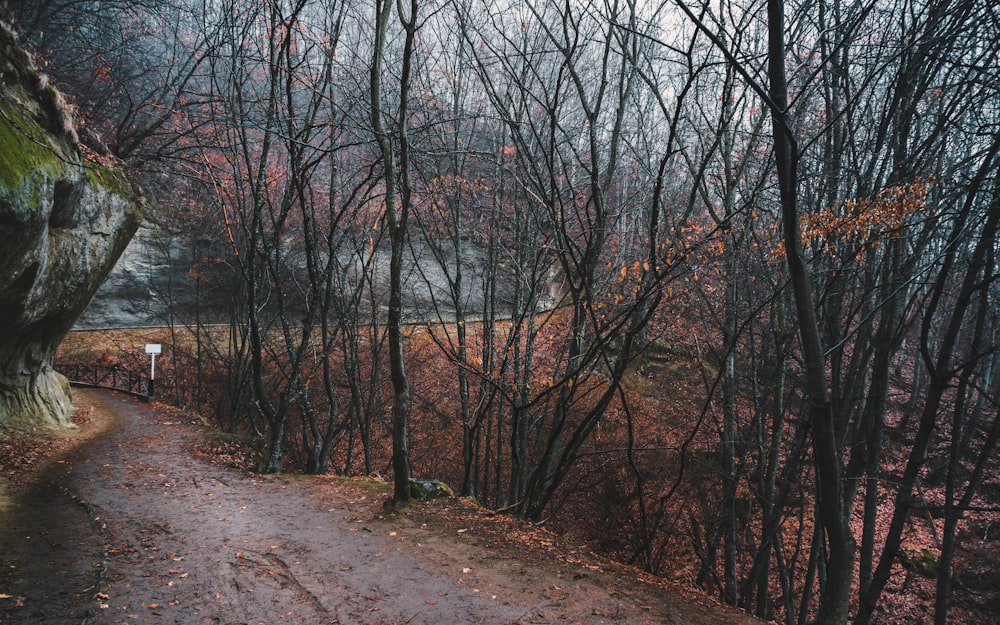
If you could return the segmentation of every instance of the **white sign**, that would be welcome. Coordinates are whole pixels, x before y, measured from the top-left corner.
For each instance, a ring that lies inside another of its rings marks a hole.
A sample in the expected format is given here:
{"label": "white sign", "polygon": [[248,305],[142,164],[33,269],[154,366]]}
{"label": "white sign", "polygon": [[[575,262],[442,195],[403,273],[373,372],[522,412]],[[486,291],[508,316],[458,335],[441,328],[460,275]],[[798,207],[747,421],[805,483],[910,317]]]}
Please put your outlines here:
{"label": "white sign", "polygon": [[151,356],[151,361],[150,376],[148,396],[152,398],[153,392],[153,382],[155,378],[155,366],[156,356],[162,352],[162,348],[161,344],[145,344],[145,352]]}

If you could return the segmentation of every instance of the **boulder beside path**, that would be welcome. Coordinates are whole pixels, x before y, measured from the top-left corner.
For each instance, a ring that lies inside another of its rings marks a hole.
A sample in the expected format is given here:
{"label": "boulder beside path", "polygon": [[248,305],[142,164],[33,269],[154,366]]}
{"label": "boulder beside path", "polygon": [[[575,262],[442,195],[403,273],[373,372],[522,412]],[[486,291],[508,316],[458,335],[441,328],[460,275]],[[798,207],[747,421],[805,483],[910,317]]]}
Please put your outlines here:
{"label": "boulder beside path", "polygon": [[87,156],[88,150],[78,143],[73,120],[59,92],[39,72],[9,26],[0,23],[0,429],[30,429],[38,427],[70,427],[72,407],[67,380],[52,369],[52,359],[58,345],[95,294],[137,228],[140,220],[140,198],[110,157]]}

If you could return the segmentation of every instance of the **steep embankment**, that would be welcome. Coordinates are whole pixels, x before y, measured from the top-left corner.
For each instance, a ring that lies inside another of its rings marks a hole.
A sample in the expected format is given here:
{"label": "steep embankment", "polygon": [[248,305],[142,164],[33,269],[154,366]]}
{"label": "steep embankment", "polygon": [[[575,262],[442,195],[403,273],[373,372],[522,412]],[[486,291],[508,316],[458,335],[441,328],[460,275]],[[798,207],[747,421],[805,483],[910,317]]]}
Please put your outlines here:
{"label": "steep embankment", "polygon": [[0,428],[27,428],[39,426],[68,426],[71,409],[67,382],[52,370],[51,359],[61,339],[86,307],[136,229],[139,221],[139,207],[126,180],[117,170],[85,157],[76,139],[73,122],[60,95],[35,68],[28,54],[20,48],[10,28],[0,23]]}

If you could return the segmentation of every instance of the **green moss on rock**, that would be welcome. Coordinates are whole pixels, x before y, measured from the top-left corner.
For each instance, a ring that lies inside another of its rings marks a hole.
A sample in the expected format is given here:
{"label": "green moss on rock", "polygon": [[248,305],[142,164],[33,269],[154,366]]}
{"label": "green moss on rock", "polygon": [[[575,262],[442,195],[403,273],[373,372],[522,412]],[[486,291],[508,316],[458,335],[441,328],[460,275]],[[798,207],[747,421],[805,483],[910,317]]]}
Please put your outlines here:
{"label": "green moss on rock", "polygon": [[409,490],[411,498],[421,501],[426,501],[436,498],[449,498],[454,496],[452,489],[445,483],[439,480],[429,479],[417,479],[411,478],[409,481]]}
{"label": "green moss on rock", "polygon": [[138,226],[140,206],[123,174],[102,164],[86,162],[60,95],[33,66],[29,55],[16,46],[16,39],[0,21],[0,238],[6,242],[0,247],[0,317],[5,321],[0,330],[0,428],[69,427],[71,404],[67,381],[52,370],[51,362],[57,346],[94,295]]}
{"label": "green moss on rock", "polygon": [[0,100],[0,184],[10,192],[14,192],[22,188],[27,177],[37,175],[39,171],[50,173],[59,167],[61,162],[54,150],[49,145],[46,133],[34,120],[24,114],[18,106]]}
{"label": "green moss on rock", "polygon": [[105,189],[120,196],[128,198],[132,197],[129,184],[122,173],[118,170],[110,168],[95,162],[88,161],[86,164],[87,173],[90,180],[94,185]]}

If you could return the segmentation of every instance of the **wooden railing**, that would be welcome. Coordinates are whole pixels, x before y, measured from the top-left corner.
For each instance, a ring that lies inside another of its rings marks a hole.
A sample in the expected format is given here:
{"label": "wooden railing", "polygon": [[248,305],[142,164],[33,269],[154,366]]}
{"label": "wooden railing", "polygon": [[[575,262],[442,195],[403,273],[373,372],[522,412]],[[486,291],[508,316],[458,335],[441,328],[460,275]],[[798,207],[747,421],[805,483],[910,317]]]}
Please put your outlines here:
{"label": "wooden railing", "polygon": [[130,371],[119,365],[83,364],[73,364],[55,363],[53,368],[67,377],[71,384],[78,386],[103,388],[121,391],[148,400],[153,396],[153,389],[148,376]]}

